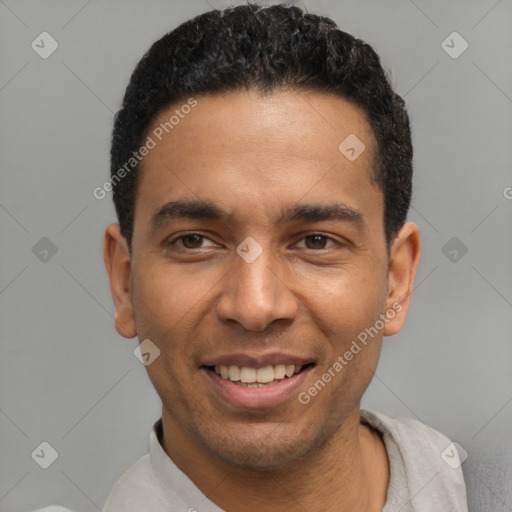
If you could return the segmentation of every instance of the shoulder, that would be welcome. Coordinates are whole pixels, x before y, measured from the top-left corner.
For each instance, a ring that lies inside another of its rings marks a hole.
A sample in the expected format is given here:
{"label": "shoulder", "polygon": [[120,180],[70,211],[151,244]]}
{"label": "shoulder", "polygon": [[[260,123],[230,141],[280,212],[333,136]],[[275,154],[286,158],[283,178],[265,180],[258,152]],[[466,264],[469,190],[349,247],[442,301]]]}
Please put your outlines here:
{"label": "shoulder", "polygon": [[[381,433],[387,450],[391,473],[388,491],[388,500],[402,506],[406,500],[409,504],[407,510],[422,511],[434,507],[439,509],[466,512],[467,506],[466,489],[459,454],[455,445],[442,433],[416,419],[400,417],[394,418],[376,411],[361,410],[361,420]],[[395,510],[394,505],[384,510]]]}
{"label": "shoulder", "polygon": [[151,465],[149,453],[139,459],[121,476],[112,489],[103,508],[103,512],[133,512],[147,509],[156,512],[165,510],[163,498],[160,494],[160,490]]}
{"label": "shoulder", "polygon": [[361,410],[361,417],[363,421],[398,443],[403,450],[413,449],[416,455],[423,453],[430,460],[433,453],[431,450],[438,450],[439,458],[442,462],[441,451],[448,447],[451,442],[447,437],[438,431],[416,419],[403,417],[392,417],[380,412],[369,410]]}

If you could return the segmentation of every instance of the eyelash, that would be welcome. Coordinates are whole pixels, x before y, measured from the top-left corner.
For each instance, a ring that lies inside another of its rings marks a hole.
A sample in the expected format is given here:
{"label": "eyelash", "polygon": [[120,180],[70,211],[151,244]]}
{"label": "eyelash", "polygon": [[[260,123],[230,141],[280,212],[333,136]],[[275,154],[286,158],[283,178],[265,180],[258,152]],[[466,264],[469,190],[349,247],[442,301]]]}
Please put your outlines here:
{"label": "eyelash", "polygon": [[[178,241],[183,241],[184,238],[194,236],[194,235],[199,237],[203,240],[206,239],[211,241],[211,239],[205,235],[197,232],[191,232],[189,233],[183,234],[173,239],[166,242],[166,247],[170,247],[175,246]],[[318,236],[333,242],[335,245],[340,246],[341,244],[336,240],[332,237],[322,233],[312,233],[302,237],[299,241],[305,240],[306,238]],[[306,250],[315,251],[325,251],[330,248],[315,249],[311,249],[305,248]],[[202,248],[195,248],[191,249],[183,246],[180,248],[189,251],[197,250]]]}

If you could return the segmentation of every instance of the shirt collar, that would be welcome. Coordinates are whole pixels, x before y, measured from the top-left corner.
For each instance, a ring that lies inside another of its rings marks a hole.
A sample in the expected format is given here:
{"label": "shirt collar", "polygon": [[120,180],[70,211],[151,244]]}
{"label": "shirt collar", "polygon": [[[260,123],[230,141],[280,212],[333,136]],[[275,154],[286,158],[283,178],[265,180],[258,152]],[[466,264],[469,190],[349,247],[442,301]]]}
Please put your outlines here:
{"label": "shirt collar", "polygon": [[153,426],[150,436],[150,447],[149,452],[151,465],[163,494],[169,503],[175,503],[178,496],[189,508],[194,508],[198,511],[203,512],[223,512],[223,510],[210,501],[188,477],[188,476],[179,469],[163,449],[161,442],[163,435],[162,421],[161,417]]}

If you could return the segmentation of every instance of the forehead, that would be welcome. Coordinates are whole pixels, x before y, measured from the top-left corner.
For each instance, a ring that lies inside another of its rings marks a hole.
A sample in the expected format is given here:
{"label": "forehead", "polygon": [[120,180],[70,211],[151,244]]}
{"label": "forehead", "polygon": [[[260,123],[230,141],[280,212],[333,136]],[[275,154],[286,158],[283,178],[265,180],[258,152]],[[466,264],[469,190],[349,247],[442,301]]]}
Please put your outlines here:
{"label": "forehead", "polygon": [[372,166],[375,147],[375,139],[362,109],[336,95],[301,91],[279,91],[264,96],[252,90],[241,90],[228,93],[196,96],[194,108],[183,108],[191,103],[188,98],[160,112],[145,134],[156,144],[143,159],[136,203],[136,218],[142,212],[148,220],[155,210],[172,199],[218,198],[233,211],[238,210],[248,218],[296,203],[306,195],[309,203],[341,201],[360,209],[373,203],[381,206],[380,192],[372,182]]}

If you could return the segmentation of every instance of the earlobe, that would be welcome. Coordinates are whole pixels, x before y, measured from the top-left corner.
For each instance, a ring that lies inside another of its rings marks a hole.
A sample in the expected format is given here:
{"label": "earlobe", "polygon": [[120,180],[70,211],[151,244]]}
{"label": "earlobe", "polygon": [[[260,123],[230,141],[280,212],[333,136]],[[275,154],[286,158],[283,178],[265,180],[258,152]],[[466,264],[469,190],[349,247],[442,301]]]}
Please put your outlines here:
{"label": "earlobe", "polygon": [[119,224],[110,224],[105,230],[103,255],[106,271],[108,275],[112,297],[116,311],[115,320],[115,325],[116,329],[120,335],[126,338],[134,338],[137,334],[134,318],[134,316],[130,285],[131,275],[131,261],[126,239],[121,233]]}
{"label": "earlobe", "polygon": [[403,326],[409,310],[414,282],[421,254],[421,239],[419,229],[417,225],[413,223],[406,223],[400,230],[394,241],[390,251],[388,278],[388,293],[386,307],[388,312],[393,311],[393,315],[389,315],[390,318],[384,329],[383,334],[386,336],[390,336],[399,332]]}

